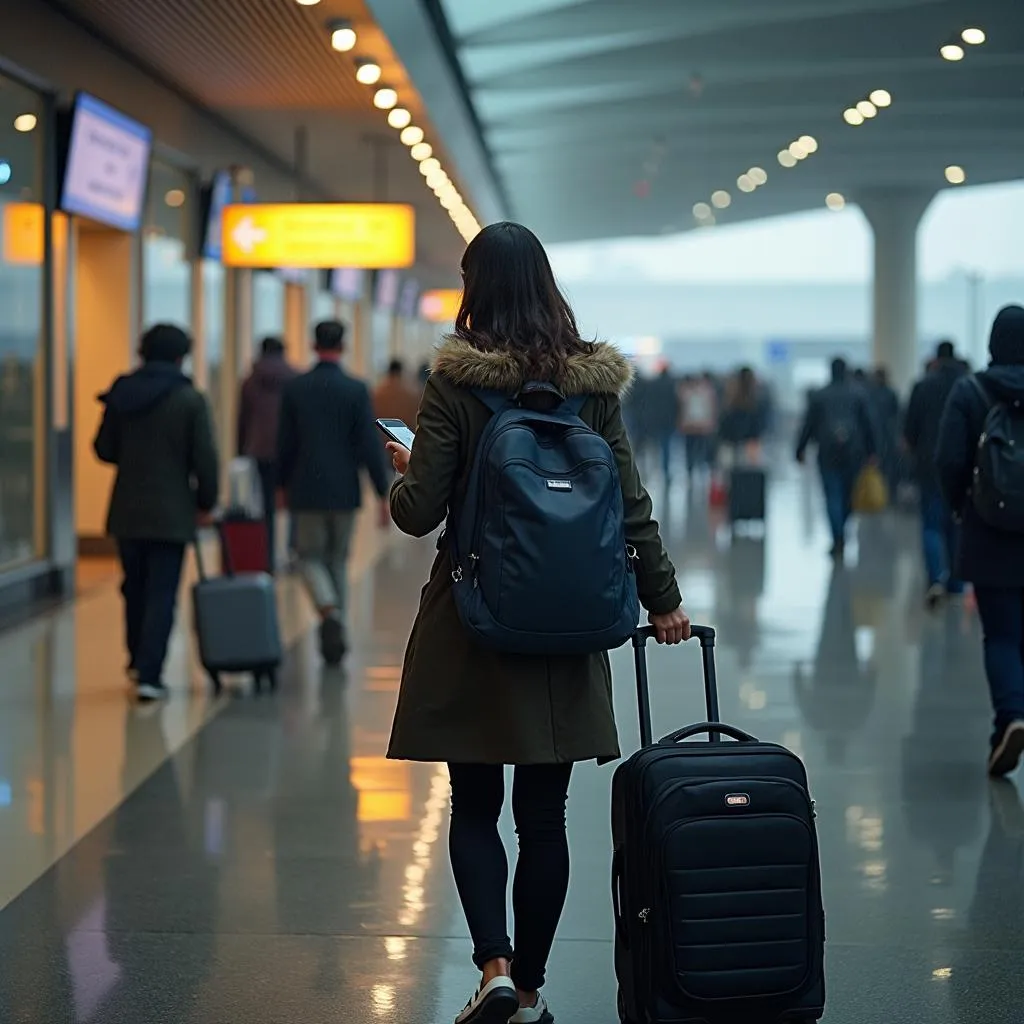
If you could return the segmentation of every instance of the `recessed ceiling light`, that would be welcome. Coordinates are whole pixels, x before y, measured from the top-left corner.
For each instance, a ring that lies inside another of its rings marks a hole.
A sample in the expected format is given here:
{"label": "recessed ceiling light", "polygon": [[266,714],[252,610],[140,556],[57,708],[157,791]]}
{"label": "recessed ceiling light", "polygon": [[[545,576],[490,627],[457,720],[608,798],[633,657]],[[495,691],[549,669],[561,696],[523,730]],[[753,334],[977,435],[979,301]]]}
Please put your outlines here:
{"label": "recessed ceiling light", "polygon": [[419,165],[419,170],[425,177],[440,170],[441,166],[437,158],[428,156],[421,161]]}
{"label": "recessed ceiling light", "polygon": [[297,3],[302,6],[316,6],[321,0],[296,0]]}
{"label": "recessed ceiling light", "polygon": [[411,122],[411,113],[406,109],[402,107],[395,107],[388,113],[388,123],[392,128],[399,129],[405,129]]}
{"label": "recessed ceiling light", "polygon": [[862,100],[857,105],[857,110],[864,118],[868,119],[873,118],[877,115],[878,111],[875,105],[869,100]]}
{"label": "recessed ceiling light", "polygon": [[749,174],[741,174],[737,180],[737,186],[740,191],[746,193],[753,192],[757,186]]}
{"label": "recessed ceiling light", "polygon": [[33,113],[24,113],[15,117],[14,124],[15,130],[22,133],[27,133],[32,131],[36,128],[38,121],[37,116]]}
{"label": "recessed ceiling light", "polygon": [[357,35],[349,20],[338,20],[330,22],[328,26],[331,32],[331,45],[334,50],[340,52],[349,52],[354,48],[357,42]]}
{"label": "recessed ceiling light", "polygon": [[755,166],[748,171],[749,176],[757,186],[762,186],[767,182],[768,178],[767,172],[763,168]]}
{"label": "recessed ceiling light", "polygon": [[963,30],[961,37],[964,42],[970,45],[980,45],[986,42],[986,33],[981,28],[971,27]]}
{"label": "recessed ceiling light", "polygon": [[852,126],[858,126],[864,123],[864,116],[855,108],[852,107],[845,110],[843,116],[845,121]]}
{"label": "recessed ceiling light", "polygon": [[800,140],[792,142],[788,148],[789,153],[797,160],[804,160],[809,154],[808,152],[804,147]]}
{"label": "recessed ceiling light", "polygon": [[168,207],[175,208],[179,208],[184,205],[186,198],[184,191],[180,189],[171,189],[165,195],[165,202]]}
{"label": "recessed ceiling light", "polygon": [[383,110],[389,110],[397,104],[398,99],[398,95],[395,89],[386,86],[378,89],[374,95],[374,106]]}
{"label": "recessed ceiling light", "polygon": [[712,210],[709,204],[702,202],[698,202],[693,207],[693,214],[698,220],[702,220],[712,216]]}
{"label": "recessed ceiling light", "polygon": [[886,108],[890,106],[892,102],[891,94],[887,90],[881,89],[877,89],[870,93],[869,100],[878,108]]}
{"label": "recessed ceiling light", "polygon": [[401,132],[400,139],[402,143],[408,146],[413,146],[423,141],[424,137],[424,130],[416,126],[410,125]]}
{"label": "recessed ceiling light", "polygon": [[952,62],[960,61],[964,58],[965,52],[963,48],[958,44],[954,43],[950,43],[942,46],[940,49],[941,56],[946,60]]}
{"label": "recessed ceiling light", "polygon": [[834,192],[827,195],[825,201],[827,208],[833,211],[840,211],[844,209],[846,204],[845,198],[839,193]]}
{"label": "recessed ceiling light", "polygon": [[7,184],[10,180],[12,176],[12,169],[10,163],[6,161],[0,161],[0,186]]}
{"label": "recessed ceiling light", "polygon": [[808,154],[816,153],[819,147],[816,139],[809,135],[803,135],[798,140],[800,145],[805,151]]}
{"label": "recessed ceiling light", "polygon": [[410,154],[415,161],[421,162],[426,160],[431,157],[433,152],[432,147],[429,143],[424,142],[420,142],[410,147]]}
{"label": "recessed ceiling light", "polygon": [[356,63],[356,78],[359,83],[366,85],[374,85],[380,80],[382,73],[380,66],[372,60],[358,60]]}
{"label": "recessed ceiling light", "polygon": [[966,178],[966,174],[963,168],[957,165],[952,165],[945,168],[945,175],[946,179],[950,184],[957,185],[965,184]]}
{"label": "recessed ceiling light", "polygon": [[797,163],[796,156],[795,158],[788,148],[779,152],[777,158],[780,165],[785,168],[793,168]]}
{"label": "recessed ceiling light", "polygon": [[711,198],[713,206],[719,209],[725,209],[729,207],[732,201],[731,195],[726,190],[718,190],[712,194]]}

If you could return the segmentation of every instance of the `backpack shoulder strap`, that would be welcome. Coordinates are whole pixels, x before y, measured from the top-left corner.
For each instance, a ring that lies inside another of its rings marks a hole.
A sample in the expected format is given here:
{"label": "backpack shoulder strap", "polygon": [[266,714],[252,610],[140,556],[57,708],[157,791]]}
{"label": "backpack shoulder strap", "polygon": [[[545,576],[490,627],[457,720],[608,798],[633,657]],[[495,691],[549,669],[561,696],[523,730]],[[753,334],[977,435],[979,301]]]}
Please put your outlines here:
{"label": "backpack shoulder strap", "polygon": [[578,417],[581,412],[583,407],[590,396],[586,395],[578,395],[565,399],[565,406],[572,414]]}
{"label": "backpack shoulder strap", "polygon": [[491,412],[495,414],[503,410],[510,404],[511,398],[508,394],[497,391],[479,388],[472,388],[471,393],[483,403]]}
{"label": "backpack shoulder strap", "polygon": [[970,379],[971,383],[982,398],[987,411],[991,409],[995,403],[977,374],[971,374]]}

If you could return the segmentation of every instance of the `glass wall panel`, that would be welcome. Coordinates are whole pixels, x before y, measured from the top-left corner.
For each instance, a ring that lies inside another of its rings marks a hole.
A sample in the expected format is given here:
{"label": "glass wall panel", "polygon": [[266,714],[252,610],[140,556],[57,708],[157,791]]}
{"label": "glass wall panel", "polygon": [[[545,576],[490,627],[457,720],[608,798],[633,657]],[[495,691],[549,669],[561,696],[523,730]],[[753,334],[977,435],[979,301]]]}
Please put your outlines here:
{"label": "glass wall panel", "polygon": [[0,76],[0,260],[0,570],[45,554],[45,388],[44,287],[44,212],[42,201],[43,106],[39,97],[24,86]]}
{"label": "glass wall panel", "polygon": [[155,160],[151,166],[144,234],[143,265],[143,328],[162,322],[168,322],[183,327],[191,333],[191,272],[188,255],[196,212],[194,208],[198,198],[193,179],[185,172]]}
{"label": "glass wall panel", "polygon": [[253,359],[257,354],[259,346],[263,338],[270,335],[283,337],[285,329],[285,283],[276,273],[262,272],[254,274],[253,287]]}

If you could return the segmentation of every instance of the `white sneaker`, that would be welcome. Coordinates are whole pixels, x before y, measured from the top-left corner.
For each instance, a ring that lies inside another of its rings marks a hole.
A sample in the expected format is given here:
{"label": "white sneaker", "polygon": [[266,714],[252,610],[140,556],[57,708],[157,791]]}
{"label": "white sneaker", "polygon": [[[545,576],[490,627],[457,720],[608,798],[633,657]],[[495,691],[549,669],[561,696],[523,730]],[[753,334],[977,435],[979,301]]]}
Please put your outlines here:
{"label": "white sneaker", "polygon": [[509,1019],[509,1024],[554,1024],[554,1019],[543,996],[538,995],[537,1001],[534,1007],[521,1007],[516,1014]]}
{"label": "white sneaker", "polygon": [[477,991],[460,1014],[455,1019],[455,1024],[507,1024],[512,1016],[519,1008],[519,1000],[515,986],[509,977],[499,976]]}

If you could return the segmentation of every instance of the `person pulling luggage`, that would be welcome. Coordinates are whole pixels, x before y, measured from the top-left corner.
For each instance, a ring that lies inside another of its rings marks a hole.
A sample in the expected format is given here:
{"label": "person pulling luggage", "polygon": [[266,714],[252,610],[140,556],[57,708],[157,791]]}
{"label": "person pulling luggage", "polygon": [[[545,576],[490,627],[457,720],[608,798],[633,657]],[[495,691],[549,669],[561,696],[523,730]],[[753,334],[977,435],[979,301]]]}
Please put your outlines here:
{"label": "person pulling luggage", "polygon": [[[565,825],[566,799],[574,762],[619,757],[608,655],[587,636],[607,620],[616,636],[597,643],[623,643],[636,628],[638,599],[647,609],[660,643],[680,643],[690,635],[690,623],[623,425],[621,398],[632,378],[631,366],[612,346],[582,341],[571,309],[557,287],[547,257],[536,235],[520,225],[500,222],[482,230],[463,256],[464,295],[453,335],[442,344],[426,386],[413,451],[388,444],[400,478],[391,490],[391,516],[400,530],[415,537],[431,534],[450,516],[409,640],[388,757],[448,764],[452,794],[449,844],[453,874],[472,937],[480,984],[456,1019],[457,1024],[549,1024],[554,1019],[540,991],[570,880]],[[508,863],[497,825],[505,796],[504,765],[515,765],[511,802],[520,844],[512,891],[515,943],[509,937],[506,910]],[[506,496],[500,518],[486,498],[497,474]],[[595,521],[593,494],[610,503]],[[547,459],[540,474],[521,468]],[[618,532],[605,529],[612,508]],[[561,458],[563,472],[548,469]]]}
{"label": "person pulling luggage", "polygon": [[949,396],[939,428],[934,465],[945,500],[962,520],[957,576],[973,585],[984,637],[984,661],[994,715],[988,770],[993,777],[1002,777],[1016,769],[1024,752],[1024,307],[1012,305],[1001,310],[994,321],[989,342],[990,362],[987,370],[958,379]]}

